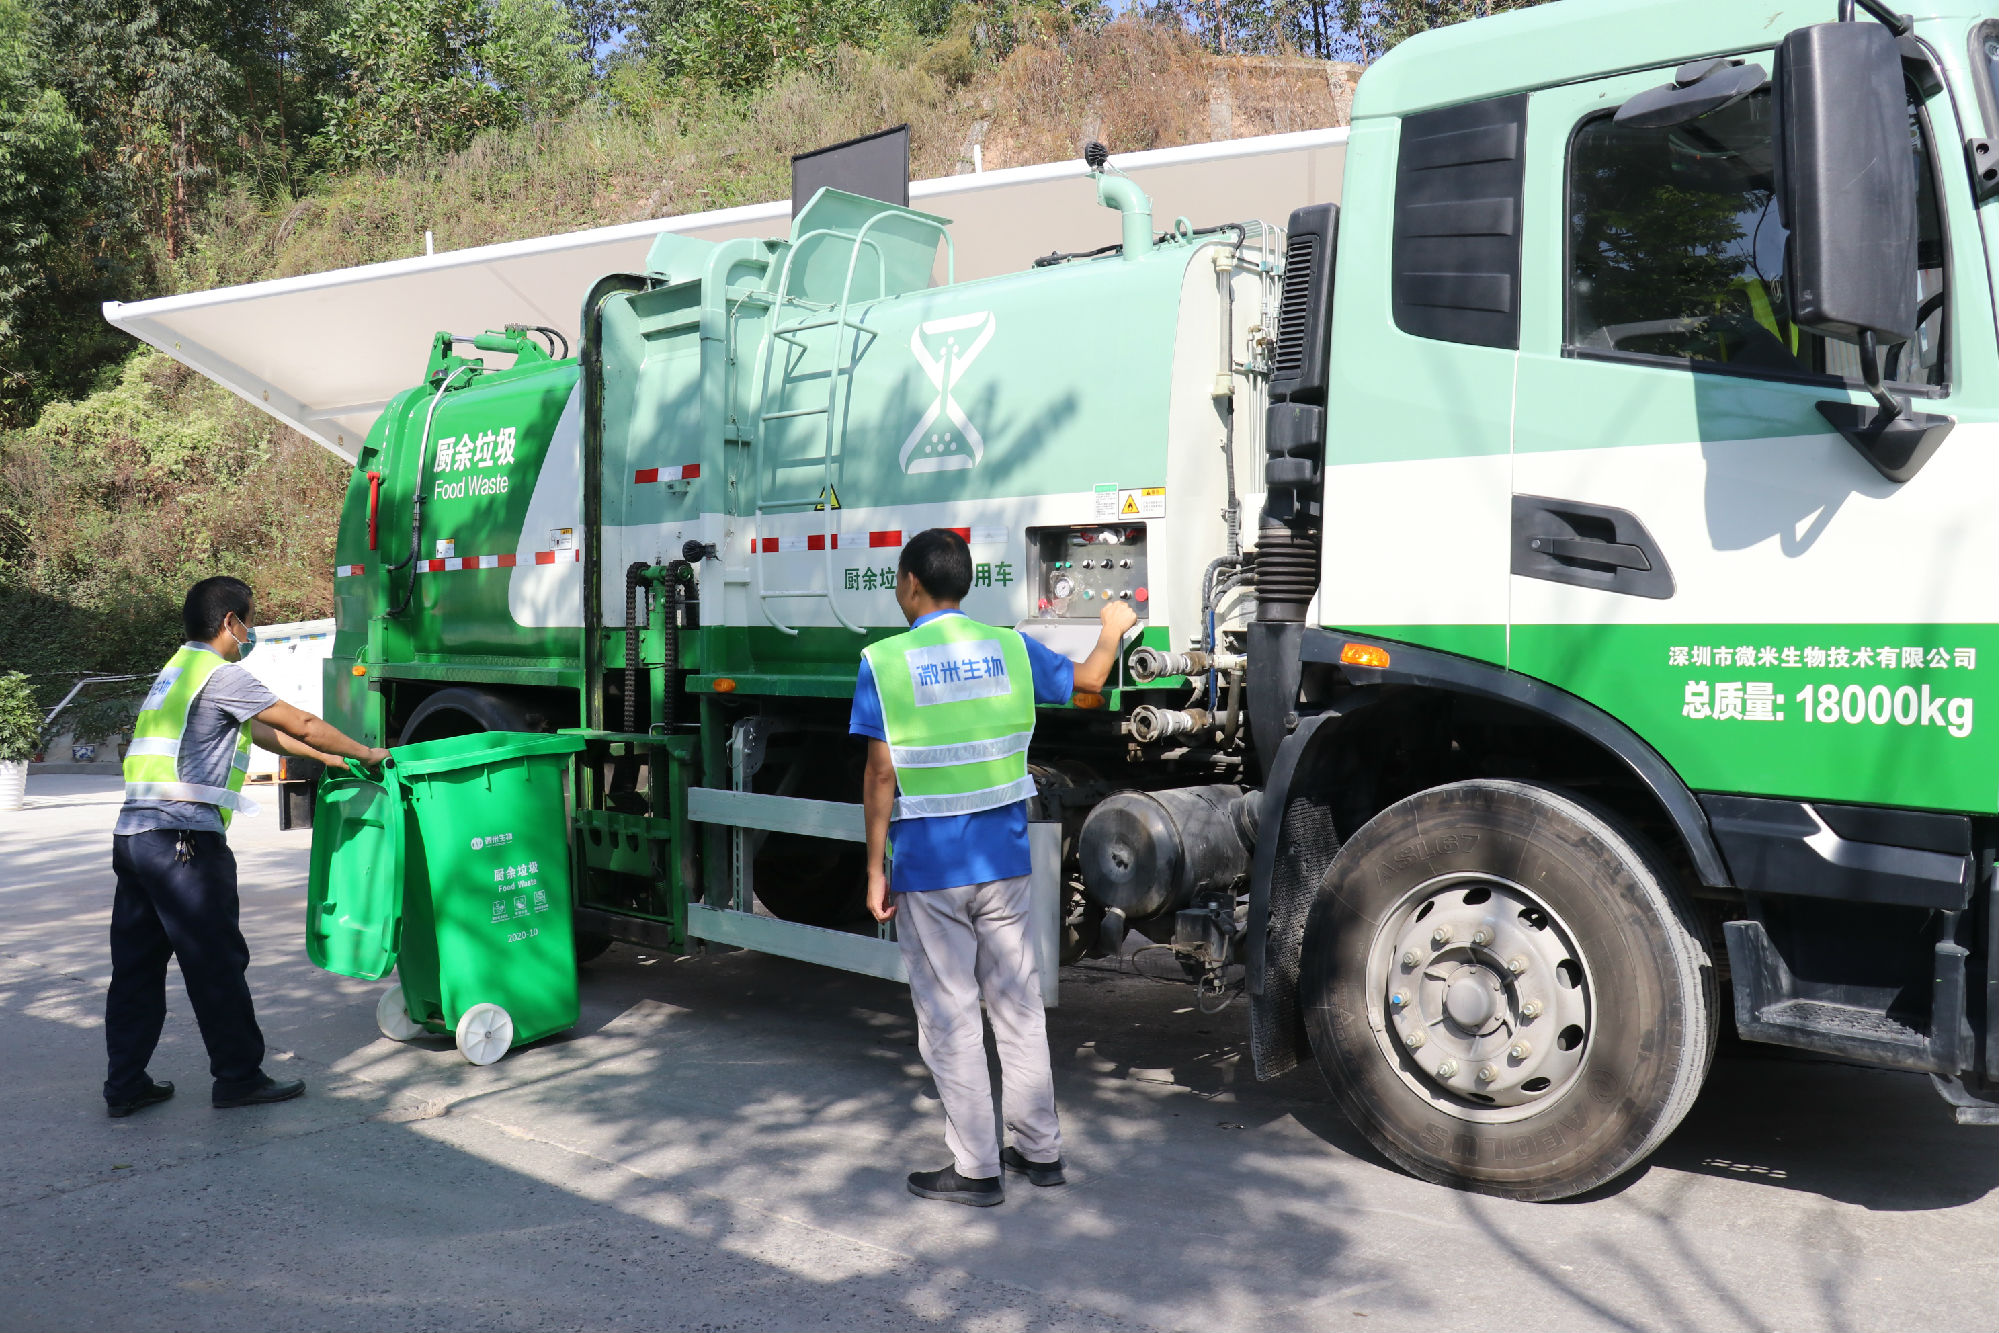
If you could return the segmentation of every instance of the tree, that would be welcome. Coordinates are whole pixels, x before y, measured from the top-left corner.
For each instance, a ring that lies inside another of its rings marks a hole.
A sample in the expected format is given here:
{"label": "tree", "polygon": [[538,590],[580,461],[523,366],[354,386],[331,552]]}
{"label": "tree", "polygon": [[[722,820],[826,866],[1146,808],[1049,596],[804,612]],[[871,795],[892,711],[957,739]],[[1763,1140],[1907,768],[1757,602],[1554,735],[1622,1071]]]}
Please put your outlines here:
{"label": "tree", "polygon": [[82,130],[58,92],[41,84],[45,53],[21,0],[0,0],[0,424],[29,415],[47,390],[47,358],[56,332],[48,327],[50,308],[76,270],[68,240],[83,208],[78,176],[85,155]]}
{"label": "tree", "polygon": [[1543,3],[1547,0],[1337,0],[1336,18],[1343,35],[1344,55],[1369,64],[1405,39],[1424,31]]}
{"label": "tree", "polygon": [[420,151],[443,153],[462,149],[477,133],[567,109],[589,93],[591,69],[581,41],[559,0],[355,0],[346,24],[331,37],[331,47],[345,65],[346,75],[320,98],[326,121],[317,143],[326,163],[337,169],[364,165],[385,166]]}
{"label": "tree", "polygon": [[494,34],[480,58],[501,90],[511,98],[521,116],[530,120],[563,113],[589,98],[593,87],[594,63],[569,9],[561,0],[494,0]]}

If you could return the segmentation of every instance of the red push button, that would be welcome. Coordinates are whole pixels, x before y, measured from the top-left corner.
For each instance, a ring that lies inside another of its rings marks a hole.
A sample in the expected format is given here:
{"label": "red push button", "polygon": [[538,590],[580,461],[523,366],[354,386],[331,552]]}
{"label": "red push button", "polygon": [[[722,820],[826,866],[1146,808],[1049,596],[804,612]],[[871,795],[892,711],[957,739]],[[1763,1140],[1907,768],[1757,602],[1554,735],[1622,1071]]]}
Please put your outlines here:
{"label": "red push button", "polygon": [[1142,603],[1148,601],[1149,596],[1148,591],[1145,587],[1139,587],[1135,593],[1135,600]]}

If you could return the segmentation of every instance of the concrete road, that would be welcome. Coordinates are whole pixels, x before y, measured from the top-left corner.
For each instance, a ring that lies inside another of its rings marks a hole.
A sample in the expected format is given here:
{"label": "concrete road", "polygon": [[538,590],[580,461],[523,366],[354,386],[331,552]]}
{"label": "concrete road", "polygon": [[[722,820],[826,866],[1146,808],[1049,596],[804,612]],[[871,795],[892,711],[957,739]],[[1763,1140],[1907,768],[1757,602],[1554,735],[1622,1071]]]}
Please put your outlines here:
{"label": "concrete road", "polygon": [[1199,1016],[1185,987],[1072,968],[1050,1024],[1073,1183],[1064,1191],[1014,1186],[1004,1207],[978,1211],[911,1199],[902,1174],[948,1160],[900,988],[752,954],[674,960],[620,947],[586,970],[578,1031],[475,1069],[442,1040],[401,1047],[378,1037],[371,1012],[381,985],[339,979],[310,967],[300,946],[307,835],[279,833],[271,816],[236,822],[254,984],[277,1075],[304,1075],[309,1096],[279,1107],[219,1112],[208,1107],[204,1056],[175,976],[166,1038],[152,1072],[180,1084],[179,1099],[123,1122],[104,1118],[99,1100],[110,828],[119,797],[101,778],[35,778],[26,814],[0,816],[0,1325],[0,1329],[233,1329],[549,1328],[1192,1329],[1991,1329],[1999,1324],[1999,1133],[1956,1126],[1925,1080],[1737,1047],[1724,1051],[1703,1100],[1647,1167],[1586,1201],[1528,1206],[1455,1193],[1410,1180],[1373,1155],[1330,1105],[1313,1071],[1258,1085],[1248,1073],[1243,1012]]}

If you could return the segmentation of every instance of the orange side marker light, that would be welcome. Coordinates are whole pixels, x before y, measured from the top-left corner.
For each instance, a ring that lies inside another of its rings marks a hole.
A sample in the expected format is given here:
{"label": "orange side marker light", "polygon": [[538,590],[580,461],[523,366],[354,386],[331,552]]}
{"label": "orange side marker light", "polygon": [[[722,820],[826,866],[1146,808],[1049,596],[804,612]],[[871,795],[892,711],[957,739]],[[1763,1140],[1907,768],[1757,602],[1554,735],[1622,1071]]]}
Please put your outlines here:
{"label": "orange side marker light", "polygon": [[1375,668],[1387,668],[1390,664],[1390,655],[1386,650],[1375,646],[1357,643],[1348,643],[1343,646],[1340,655],[1341,664]]}
{"label": "orange side marker light", "polygon": [[734,692],[737,688],[737,682],[731,678],[717,678],[712,685],[716,693],[726,694]]}

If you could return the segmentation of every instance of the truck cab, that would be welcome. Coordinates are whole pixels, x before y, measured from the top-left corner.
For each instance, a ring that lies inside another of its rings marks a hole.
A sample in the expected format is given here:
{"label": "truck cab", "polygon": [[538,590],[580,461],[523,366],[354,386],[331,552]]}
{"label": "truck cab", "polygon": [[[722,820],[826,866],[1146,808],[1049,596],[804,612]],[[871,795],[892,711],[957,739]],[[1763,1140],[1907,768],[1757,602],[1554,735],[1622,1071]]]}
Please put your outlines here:
{"label": "truck cab", "polygon": [[1571,1192],[1658,1141],[1698,1086],[1724,1016],[1745,1037],[1931,1075],[1965,1121],[1989,1122],[1995,1064],[1991,870],[1999,749],[1988,723],[1999,673],[1999,522],[1993,510],[1999,377],[1987,236],[1995,23],[1977,6],[1932,5],[1914,21],[1877,5],[1611,2],[1549,5],[1418,36],[1368,70],[1357,95],[1332,277],[1305,300],[1327,323],[1323,379],[1273,394],[1272,427],[1323,438],[1322,469],[1273,457],[1265,543],[1318,543],[1318,580],[1309,616],[1264,615],[1251,639],[1253,721],[1271,765],[1257,865],[1251,972],[1259,1069],[1270,1073],[1311,1050],[1345,1108],[1388,1155],[1430,1178],[1531,1198]]}

